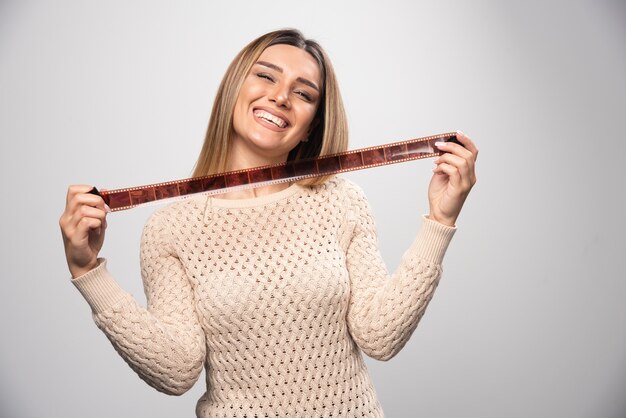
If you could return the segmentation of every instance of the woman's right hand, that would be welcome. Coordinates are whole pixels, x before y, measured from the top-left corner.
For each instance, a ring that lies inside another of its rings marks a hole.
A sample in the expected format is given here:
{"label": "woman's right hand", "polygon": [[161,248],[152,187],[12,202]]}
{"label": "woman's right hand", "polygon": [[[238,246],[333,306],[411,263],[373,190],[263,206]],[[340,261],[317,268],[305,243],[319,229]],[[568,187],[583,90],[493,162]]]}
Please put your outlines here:
{"label": "woman's right hand", "polygon": [[88,185],[72,185],[68,189],[65,209],[59,221],[63,238],[67,262],[72,277],[76,278],[95,268],[98,264],[97,258],[104,241],[105,231],[107,226],[106,217],[108,211],[104,201],[100,196],[88,193],[93,187]]}

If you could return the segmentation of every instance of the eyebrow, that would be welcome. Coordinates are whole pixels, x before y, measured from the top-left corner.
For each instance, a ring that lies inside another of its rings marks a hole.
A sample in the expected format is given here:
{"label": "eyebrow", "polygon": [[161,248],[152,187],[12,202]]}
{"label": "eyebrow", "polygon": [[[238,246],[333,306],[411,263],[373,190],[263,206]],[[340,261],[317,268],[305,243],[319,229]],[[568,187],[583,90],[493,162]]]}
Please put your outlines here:
{"label": "eyebrow", "polygon": [[[258,64],[274,70],[278,72],[283,73],[283,69],[280,67],[276,65],[269,62],[263,61],[258,61],[254,64]],[[296,80],[301,83],[306,85],[314,89],[319,92],[319,87],[314,83],[306,78],[298,77]]]}

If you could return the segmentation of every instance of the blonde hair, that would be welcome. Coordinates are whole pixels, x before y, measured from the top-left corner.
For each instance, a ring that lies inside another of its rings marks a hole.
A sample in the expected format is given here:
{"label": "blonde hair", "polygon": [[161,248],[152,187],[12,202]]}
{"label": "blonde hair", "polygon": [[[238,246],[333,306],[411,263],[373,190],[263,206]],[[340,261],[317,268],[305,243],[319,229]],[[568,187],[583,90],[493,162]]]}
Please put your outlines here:
{"label": "blonde hair", "polygon": [[[233,133],[233,113],[240,89],[251,68],[265,49],[272,45],[285,44],[300,48],[308,52],[318,63],[322,77],[322,82],[320,100],[308,141],[299,143],[289,154],[287,161],[294,161],[346,151],[348,147],[348,133],[347,120],[336,77],[330,60],[319,44],[314,40],[306,39],[300,31],[293,29],[286,29],[271,32],[261,36],[251,42],[239,52],[229,66],[220,85],[216,95],[203,145],[192,175],[194,177],[218,173],[226,170]],[[325,182],[330,176],[301,180],[301,185],[316,185]]]}

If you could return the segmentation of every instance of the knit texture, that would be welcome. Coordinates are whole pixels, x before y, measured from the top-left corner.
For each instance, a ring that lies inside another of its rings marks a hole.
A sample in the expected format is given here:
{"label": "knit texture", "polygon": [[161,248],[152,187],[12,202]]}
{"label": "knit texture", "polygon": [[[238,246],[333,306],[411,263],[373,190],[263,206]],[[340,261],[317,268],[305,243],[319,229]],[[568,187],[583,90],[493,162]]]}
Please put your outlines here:
{"label": "knit texture", "polygon": [[174,203],[154,213],[145,225],[141,242],[141,269],[148,306],[143,308],[110,277],[104,258],[98,267],[73,281],[92,307],[95,322],[130,366],[152,387],[169,394],[181,394],[190,389],[205,366],[207,393],[197,402],[197,417],[383,417],[383,413],[360,352],[379,360],[389,360],[406,344],[431,299],[441,274],[441,260],[455,230],[427,219],[394,274],[390,276],[380,255],[370,208],[361,190],[349,181],[335,177],[319,187],[292,186],[280,192],[253,199],[229,200],[201,196]]}

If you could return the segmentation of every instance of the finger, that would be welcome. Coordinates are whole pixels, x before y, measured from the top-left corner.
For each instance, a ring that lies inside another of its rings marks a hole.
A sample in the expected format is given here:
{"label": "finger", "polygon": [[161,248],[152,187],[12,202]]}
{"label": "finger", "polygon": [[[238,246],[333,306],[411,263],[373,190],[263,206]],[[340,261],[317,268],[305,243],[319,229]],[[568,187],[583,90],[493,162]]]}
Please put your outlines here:
{"label": "finger", "polygon": [[452,165],[445,163],[440,163],[432,170],[436,174],[442,174],[448,176],[449,184],[453,189],[458,189],[462,188],[462,179],[460,174],[457,168]]}
{"label": "finger", "polygon": [[98,208],[85,205],[82,205],[75,214],[75,217],[82,218],[95,218],[104,221],[107,214],[103,209]]}
{"label": "finger", "polygon": [[471,138],[461,131],[457,131],[457,138],[464,146],[466,150],[470,152],[471,156],[467,156],[468,166],[470,170],[468,174],[472,187],[476,182],[475,164],[476,162],[478,153],[478,149],[475,144],[471,139]]}
{"label": "finger", "polygon": [[473,176],[473,161],[470,159],[466,159],[456,155],[448,153],[443,154],[435,160],[435,164],[446,163],[455,167],[456,167],[462,177],[470,181]]}
{"label": "finger", "polygon": [[91,218],[83,218],[76,224],[75,228],[68,229],[67,234],[63,236],[66,247],[71,246],[79,248],[85,246],[89,239],[89,230],[102,230],[102,223],[99,219]]}
{"label": "finger", "polygon": [[80,245],[88,238],[90,230],[96,230],[102,227],[102,222],[100,219],[92,218],[85,217],[80,220],[77,225],[74,233],[72,239],[71,239],[74,245]]}
{"label": "finger", "polygon": [[462,145],[469,151],[473,154],[473,159],[476,160],[478,153],[478,149],[475,144],[471,139],[471,138],[461,131],[457,131],[457,138]]}
{"label": "finger", "polygon": [[[443,158],[445,161],[458,166],[462,170],[462,174],[469,177],[473,183],[476,181],[475,170],[475,161],[476,157],[470,150],[463,147],[457,144],[446,142],[442,147],[445,152],[439,156],[439,159]],[[450,155],[455,155],[464,159],[466,163],[468,169],[467,171],[463,170],[461,165],[455,163],[456,159],[452,160],[446,160]],[[467,143],[470,148],[475,148],[471,140],[467,139]]]}
{"label": "finger", "polygon": [[73,231],[77,231],[76,230],[81,221],[85,218],[90,218],[97,219],[104,223],[107,213],[102,209],[85,205],[80,205],[74,213],[68,214],[68,216],[65,220],[61,219],[61,227],[63,231],[67,236],[71,236]]}
{"label": "finger", "polygon": [[449,153],[460,156],[464,158],[474,160],[474,157],[471,151],[467,149],[462,145],[452,142],[436,142],[435,145],[437,148],[445,153]]}
{"label": "finger", "polygon": [[93,187],[92,185],[81,184],[79,185],[70,185],[68,188],[66,199],[66,206],[68,206],[73,197],[78,194],[87,193],[94,188]]}
{"label": "finger", "polygon": [[104,200],[99,196],[88,193],[82,193],[78,194],[75,194],[72,199],[69,203],[66,209],[67,213],[71,215],[81,208],[81,206],[85,206],[94,207],[104,211],[106,211]]}
{"label": "finger", "polygon": [[436,173],[442,173],[450,175],[450,184],[452,188],[468,192],[472,188],[475,183],[475,176],[472,171],[468,171],[464,169],[463,164],[460,168],[454,163],[450,163],[443,161],[439,161],[437,166],[443,166],[441,170],[432,170]]}

